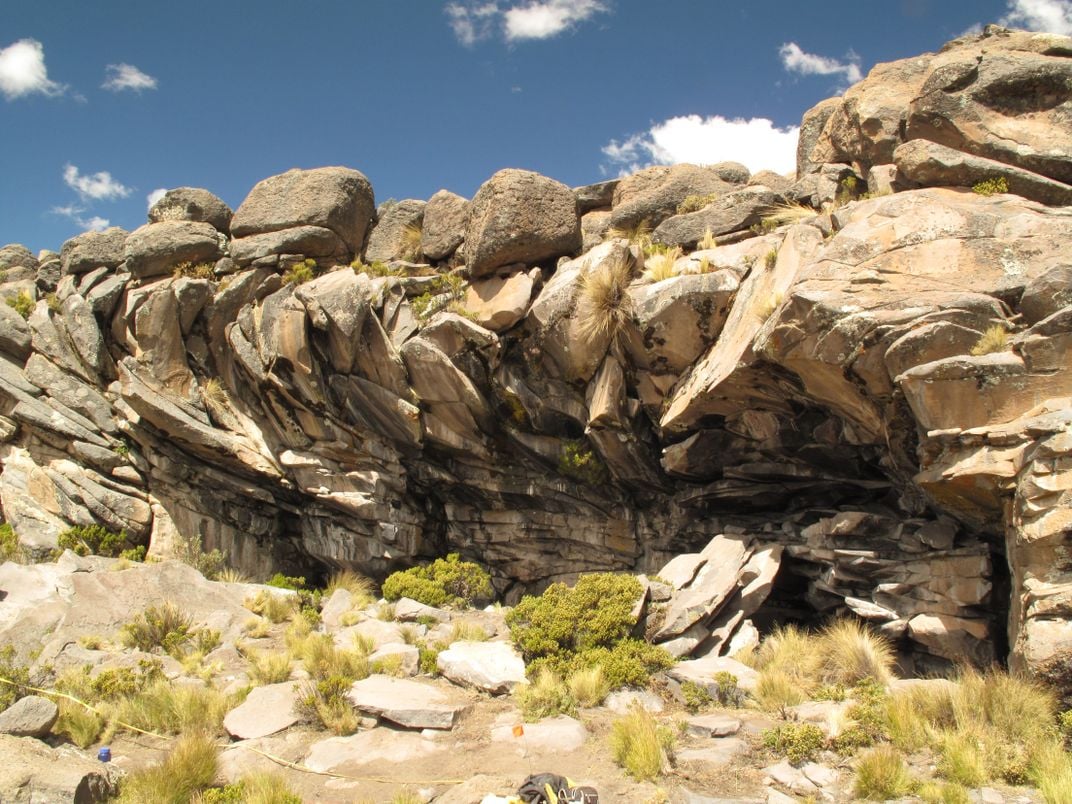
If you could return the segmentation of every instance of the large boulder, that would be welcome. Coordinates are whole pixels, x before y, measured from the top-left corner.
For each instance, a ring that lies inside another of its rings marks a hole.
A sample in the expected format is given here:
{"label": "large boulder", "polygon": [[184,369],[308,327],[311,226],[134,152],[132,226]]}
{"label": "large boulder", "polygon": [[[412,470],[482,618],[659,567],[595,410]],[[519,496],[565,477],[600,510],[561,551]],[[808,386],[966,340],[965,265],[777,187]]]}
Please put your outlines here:
{"label": "large boulder", "polygon": [[641,171],[621,180],[614,191],[610,226],[621,229],[628,229],[645,223],[648,227],[656,227],[664,220],[676,214],[679,206],[689,196],[718,196],[737,188],[734,184],[743,184],[749,177],[746,169],[743,173],[725,167],[736,163],[700,167],[689,164],[680,164],[669,167],[656,166]]}
{"label": "large boulder", "polygon": [[34,272],[38,266],[38,260],[29,249],[20,244],[8,244],[0,248],[0,270],[7,271],[18,268],[24,268]]}
{"label": "large boulder", "polygon": [[419,262],[421,257],[419,233],[422,227],[426,205],[424,201],[407,199],[393,205],[383,214],[370,233],[365,254],[365,262],[386,261],[398,259],[415,262]]}
{"label": "large boulder", "polygon": [[465,237],[467,262],[472,277],[484,276],[507,264],[516,263],[531,264],[574,253],[580,249],[582,240],[576,200],[571,190],[564,184],[530,171],[507,169],[498,172],[481,186],[473,199],[469,226]]}
{"label": "large boulder", "polygon": [[442,188],[429,199],[424,209],[424,217],[421,232],[420,249],[426,258],[432,260],[442,260],[452,255],[464,240],[469,221],[470,211],[470,202],[466,199]]}
{"label": "large boulder", "polygon": [[442,675],[457,684],[469,686],[495,694],[508,692],[517,685],[526,683],[525,664],[521,656],[507,642],[473,642],[459,641],[451,644],[448,649],[440,652],[437,658],[437,667]]}
{"label": "large boulder", "polygon": [[345,243],[350,253],[361,253],[370,225],[375,217],[375,207],[372,187],[367,178],[358,171],[343,167],[324,167],[308,170],[295,169],[263,180],[256,185],[235,212],[231,222],[231,236],[239,238],[301,226],[314,226],[330,229]]}
{"label": "large boulder", "polygon": [[150,222],[174,221],[176,220],[208,223],[221,232],[226,234],[229,230],[231,220],[233,213],[228,205],[209,191],[200,188],[180,187],[168,191],[149,210],[148,217]]}
{"label": "large boulder", "polygon": [[746,229],[760,222],[764,213],[783,200],[782,196],[762,186],[745,188],[724,194],[699,211],[670,217],[665,220],[654,230],[652,237],[655,242],[673,246],[695,246],[708,233],[718,236]]}
{"label": "large boulder", "polygon": [[124,257],[128,268],[135,277],[146,278],[171,273],[180,263],[214,263],[220,256],[223,237],[211,224],[191,221],[168,220],[160,223],[149,223],[132,232],[126,239]]}
{"label": "large boulder", "polygon": [[114,268],[123,262],[125,246],[128,233],[119,227],[112,227],[102,232],[86,232],[66,241],[61,248],[62,271],[64,275],[85,273],[100,267]]}

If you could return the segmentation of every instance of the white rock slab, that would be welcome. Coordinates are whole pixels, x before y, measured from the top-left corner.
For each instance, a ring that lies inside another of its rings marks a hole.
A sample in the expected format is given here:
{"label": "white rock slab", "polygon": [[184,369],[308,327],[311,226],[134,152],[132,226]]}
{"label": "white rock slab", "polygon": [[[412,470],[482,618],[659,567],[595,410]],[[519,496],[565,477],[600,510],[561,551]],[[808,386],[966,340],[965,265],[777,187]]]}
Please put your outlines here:
{"label": "white rock slab", "polygon": [[516,685],[526,682],[524,661],[511,644],[504,642],[479,642],[459,641],[451,644],[448,649],[438,654],[437,665],[441,674],[454,683],[474,687],[495,694],[508,692]]}
{"label": "white rock slab", "polygon": [[409,728],[452,729],[457,717],[468,707],[464,701],[452,698],[433,686],[413,680],[374,675],[352,684],[348,697],[357,709],[383,718]]}
{"label": "white rock slab", "polygon": [[701,658],[677,663],[668,670],[668,675],[679,682],[690,681],[698,684],[715,696],[718,691],[718,684],[714,679],[715,673],[728,672],[737,678],[737,684],[740,689],[750,693],[758,682],[758,673],[743,663],[727,657],[707,656]]}
{"label": "white rock slab", "polygon": [[679,763],[699,763],[717,765],[727,765],[736,757],[745,753],[749,750],[749,745],[746,740],[734,737],[727,737],[710,741],[701,747],[681,750],[675,752],[675,761]]}
{"label": "white rock slab", "polygon": [[328,738],[312,745],[304,763],[307,767],[317,772],[330,772],[347,765],[354,766],[388,763],[396,764],[416,760],[444,750],[448,747],[414,733],[401,732],[384,728],[377,728],[349,736]]}
{"label": "white rock slab", "polygon": [[653,713],[660,713],[665,709],[661,698],[656,694],[646,691],[621,690],[611,693],[604,701],[603,706],[617,713],[626,714],[634,707],[638,705],[646,711]]}
{"label": "white rock slab", "polygon": [[723,715],[712,714],[690,717],[685,720],[687,732],[695,736],[720,738],[736,735],[741,727],[741,720]]}
{"label": "white rock slab", "polygon": [[223,725],[227,732],[236,739],[254,739],[274,734],[295,724],[301,718],[295,712],[298,696],[295,684],[289,682],[253,688],[242,704],[229,712],[225,717]]}
{"label": "white rock slab", "polygon": [[401,663],[399,670],[400,674],[407,676],[415,676],[419,668],[419,651],[417,647],[402,643],[388,643],[375,650],[369,657],[369,661],[374,666],[376,662],[383,660],[389,660],[396,655]]}
{"label": "white rock slab", "polygon": [[518,722],[518,717],[510,715],[499,719],[491,731],[492,742],[503,743],[527,750],[553,751],[557,753],[565,753],[577,750],[583,746],[587,739],[588,733],[585,727],[580,721],[565,715],[546,719],[533,723],[521,723],[523,733],[519,736],[515,736],[514,729]]}
{"label": "white rock slab", "polygon": [[396,621],[407,622],[414,622],[423,617],[430,618],[440,622],[447,622],[450,618],[449,612],[423,604],[410,598],[402,597],[394,604],[395,608],[394,613]]}

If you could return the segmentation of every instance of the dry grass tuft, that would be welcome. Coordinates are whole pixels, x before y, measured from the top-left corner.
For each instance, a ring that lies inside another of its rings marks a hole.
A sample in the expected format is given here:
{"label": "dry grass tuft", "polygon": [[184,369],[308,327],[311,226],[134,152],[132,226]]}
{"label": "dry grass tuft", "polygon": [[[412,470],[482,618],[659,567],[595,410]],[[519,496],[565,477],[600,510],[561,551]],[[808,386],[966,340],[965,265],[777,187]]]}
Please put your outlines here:
{"label": "dry grass tuft", "polygon": [[270,592],[262,589],[252,596],[245,599],[243,605],[252,612],[266,618],[273,623],[282,623],[294,617],[298,610],[298,600],[295,595]]}
{"label": "dry grass tuft", "polygon": [[980,337],[976,344],[971,348],[970,353],[973,356],[979,356],[1006,351],[1008,347],[1008,333],[1003,325],[998,324],[988,328]]}
{"label": "dry grass tuft", "polygon": [[420,262],[423,255],[421,249],[422,225],[419,223],[412,223],[404,227],[402,231],[399,246],[399,255],[402,260],[409,262]]}
{"label": "dry grass tuft", "polygon": [[629,714],[613,722],[610,738],[610,748],[614,761],[637,781],[654,781],[668,763],[667,756],[673,749],[673,733],[664,727],[660,727],[649,713],[637,707]]}
{"label": "dry grass tuft", "polygon": [[901,754],[894,748],[888,745],[882,745],[868,751],[860,757],[856,767],[856,776],[853,792],[856,797],[867,800],[883,801],[903,797],[911,792],[913,783]]}
{"label": "dry grass tuft", "polygon": [[136,771],[126,776],[122,783],[119,801],[140,804],[187,804],[198,793],[213,785],[218,769],[218,749],[210,738],[204,735],[190,735],[177,740],[163,763],[141,771]]}
{"label": "dry grass tuft", "polygon": [[774,667],[760,671],[753,695],[759,708],[764,712],[777,713],[784,717],[787,708],[804,702],[805,696],[800,680],[784,670]]}
{"label": "dry grass tuft", "polygon": [[678,275],[676,263],[683,253],[680,247],[675,247],[654,254],[646,259],[644,263],[645,269],[642,275],[644,279],[650,282],[657,282],[674,277]]}
{"label": "dry grass tuft", "polygon": [[717,239],[710,229],[705,229],[703,237],[697,242],[697,250],[713,250],[718,246]]}
{"label": "dry grass tuft", "polygon": [[287,681],[290,677],[292,669],[290,656],[287,652],[264,651],[252,650],[245,654],[250,664],[248,670],[249,678],[259,685],[268,685]]}
{"label": "dry grass tuft", "polygon": [[450,636],[448,640],[448,644],[455,642],[462,641],[484,642],[488,640],[489,636],[485,629],[478,624],[465,621],[458,621],[453,624]]}
{"label": "dry grass tuft", "polygon": [[362,608],[369,605],[375,601],[374,584],[370,579],[350,569],[344,569],[335,573],[330,577],[323,594],[325,599],[329,598],[337,590],[344,589],[350,593],[353,607]]}
{"label": "dry grass tuft", "polygon": [[567,684],[570,695],[580,707],[587,708],[599,706],[610,692],[610,686],[601,666],[597,665],[589,668],[577,669],[569,678]]}
{"label": "dry grass tuft", "polygon": [[542,668],[533,683],[520,685],[514,689],[514,698],[525,720],[531,722],[562,714],[575,714],[576,702],[572,697],[567,686],[557,674],[546,668]]}
{"label": "dry grass tuft", "polygon": [[652,242],[651,237],[652,228],[647,220],[643,220],[633,225],[626,227],[612,227],[607,230],[604,240],[621,239],[625,239],[632,245],[636,245],[644,249],[649,248]]}
{"label": "dry grass tuft", "polygon": [[578,283],[578,298],[576,313],[580,337],[590,340],[614,337],[631,317],[633,308],[632,300],[628,293],[628,287],[632,278],[633,262],[631,255],[619,254],[604,261],[594,269],[583,271]]}
{"label": "dry grass tuft", "polygon": [[788,202],[777,204],[767,209],[762,216],[763,226],[769,230],[785,225],[798,223],[812,218],[819,214],[813,207],[797,202]]}
{"label": "dry grass tuft", "polygon": [[851,685],[869,679],[883,685],[890,681],[895,658],[893,649],[888,641],[876,635],[857,620],[841,619],[826,627],[819,637],[819,651],[822,658],[821,678],[826,683]]}

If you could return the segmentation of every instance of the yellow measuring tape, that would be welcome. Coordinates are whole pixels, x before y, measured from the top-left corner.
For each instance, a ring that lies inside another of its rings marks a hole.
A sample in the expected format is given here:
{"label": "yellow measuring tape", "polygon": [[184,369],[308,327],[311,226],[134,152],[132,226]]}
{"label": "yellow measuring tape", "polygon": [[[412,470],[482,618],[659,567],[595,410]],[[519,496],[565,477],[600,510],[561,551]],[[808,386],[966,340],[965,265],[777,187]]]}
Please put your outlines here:
{"label": "yellow measuring tape", "polygon": [[[246,746],[245,749],[257,754],[275,763],[293,770],[305,773],[351,781],[406,785],[454,785],[464,783],[464,779],[406,780],[399,780],[376,776],[355,776],[329,771],[319,771],[258,749]],[[0,682],[13,687],[68,700],[85,708],[104,718],[104,714],[90,704],[71,695],[54,690],[44,689],[21,683],[0,676]],[[169,736],[145,730],[117,719],[110,722],[127,730],[162,740],[170,740]],[[232,743],[218,745],[224,749],[232,748]]]}

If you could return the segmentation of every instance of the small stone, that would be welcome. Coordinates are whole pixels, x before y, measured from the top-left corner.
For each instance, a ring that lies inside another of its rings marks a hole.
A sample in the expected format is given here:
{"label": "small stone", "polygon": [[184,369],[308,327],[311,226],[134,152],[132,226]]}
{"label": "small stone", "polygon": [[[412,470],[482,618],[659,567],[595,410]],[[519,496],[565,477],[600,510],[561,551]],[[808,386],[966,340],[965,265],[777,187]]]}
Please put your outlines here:
{"label": "small stone", "polygon": [[287,682],[254,688],[242,704],[229,712],[224,719],[224,727],[231,736],[237,739],[252,739],[271,735],[297,723],[300,718],[295,712],[298,696],[293,683]]}

